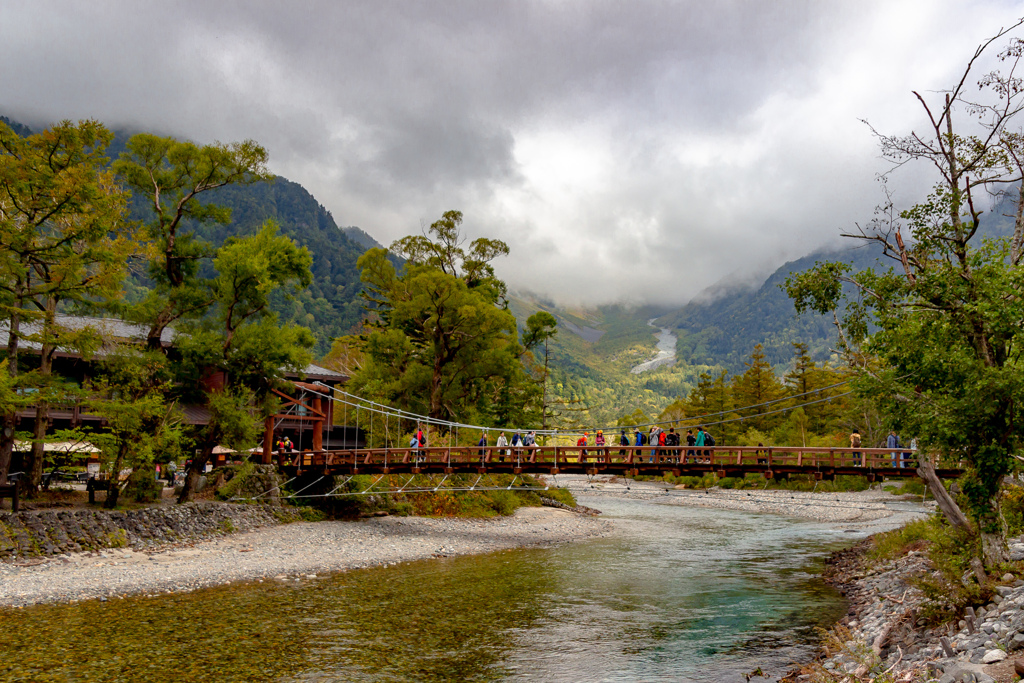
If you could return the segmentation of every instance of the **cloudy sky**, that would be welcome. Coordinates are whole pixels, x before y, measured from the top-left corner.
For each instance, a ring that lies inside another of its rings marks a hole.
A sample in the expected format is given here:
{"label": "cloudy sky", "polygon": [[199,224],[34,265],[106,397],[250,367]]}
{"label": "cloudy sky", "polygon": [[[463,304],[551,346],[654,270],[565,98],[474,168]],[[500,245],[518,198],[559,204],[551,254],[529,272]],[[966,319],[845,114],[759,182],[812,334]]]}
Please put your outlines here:
{"label": "cloudy sky", "polygon": [[[373,0],[176,2],[0,0],[0,112],[32,124],[89,117],[201,141],[255,139],[269,148],[272,171],[306,186],[341,225],[358,225],[385,244],[428,225],[447,209],[463,210],[467,235],[505,239],[512,255],[495,266],[509,284],[571,303],[635,302],[682,303],[718,281],[753,281],[791,259],[836,242],[838,232],[868,218],[881,197],[874,175],[885,168],[863,118],[884,132],[906,132],[922,123],[910,91],[948,88],[980,42],[1024,13],[1024,2],[930,0],[603,2],[599,0],[392,2]],[[927,180],[906,172],[895,186],[898,198],[913,199]]]}

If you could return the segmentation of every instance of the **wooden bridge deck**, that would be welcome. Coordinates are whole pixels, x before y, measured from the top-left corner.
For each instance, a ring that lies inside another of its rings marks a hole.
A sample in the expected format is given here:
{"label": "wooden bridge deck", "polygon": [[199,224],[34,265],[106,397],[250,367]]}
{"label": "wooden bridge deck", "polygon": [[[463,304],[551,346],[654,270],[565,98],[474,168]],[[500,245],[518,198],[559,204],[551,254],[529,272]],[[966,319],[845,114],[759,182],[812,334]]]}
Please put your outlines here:
{"label": "wooden bridge deck", "polygon": [[[809,474],[820,480],[830,480],[839,475],[866,476],[870,482],[883,477],[916,477],[916,452],[898,451],[907,458],[905,467],[892,467],[893,451],[889,449],[859,449],[784,447],[769,448],[722,446],[707,448],[670,447],[653,449],[649,446],[609,447],[543,446],[527,448],[467,447],[460,446],[413,449],[374,448],[278,454],[281,466],[295,473],[316,473],[332,475],[385,474],[609,474],[625,476],[672,474],[676,476],[699,476],[711,472],[720,477],[741,477],[751,473],[760,474],[767,478],[783,479],[796,474]],[[957,478],[963,472],[956,468],[937,468],[939,478]]]}

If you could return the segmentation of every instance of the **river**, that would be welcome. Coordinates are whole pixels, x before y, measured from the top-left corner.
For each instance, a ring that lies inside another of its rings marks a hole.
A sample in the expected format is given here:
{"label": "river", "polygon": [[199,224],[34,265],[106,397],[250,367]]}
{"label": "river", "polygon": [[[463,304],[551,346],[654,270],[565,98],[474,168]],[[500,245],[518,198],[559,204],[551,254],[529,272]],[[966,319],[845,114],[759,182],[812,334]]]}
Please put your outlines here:
{"label": "river", "polygon": [[815,523],[729,511],[669,506],[634,500],[596,497],[580,499],[618,521],[608,537],[546,549],[508,551],[481,556],[414,562],[391,567],[346,572],[297,583],[270,582],[231,585],[190,593],[0,611],[0,674],[2,680],[119,681],[257,680],[294,681],[740,681],[757,667],[775,675],[812,655],[817,628],[830,626],[845,610],[841,598],[816,577],[826,551],[850,542],[851,536]]}
{"label": "river", "polygon": [[[676,353],[677,337],[670,329],[664,328],[659,328],[659,332],[654,336],[659,340],[656,346],[657,354],[653,359],[637,365],[629,371],[633,374],[637,374],[654,369],[661,366],[674,364],[676,360]],[[656,318],[651,318],[647,324],[653,327]]]}

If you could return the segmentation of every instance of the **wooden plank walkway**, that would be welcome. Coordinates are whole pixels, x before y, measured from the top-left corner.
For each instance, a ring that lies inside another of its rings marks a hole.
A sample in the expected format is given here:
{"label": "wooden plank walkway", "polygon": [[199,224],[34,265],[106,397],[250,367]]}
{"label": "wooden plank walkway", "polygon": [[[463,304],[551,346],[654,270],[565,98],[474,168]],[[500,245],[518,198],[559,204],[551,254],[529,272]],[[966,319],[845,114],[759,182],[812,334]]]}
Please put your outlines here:
{"label": "wooden plank walkway", "polygon": [[[278,454],[280,465],[293,473],[318,473],[328,475],[382,474],[608,474],[627,476],[672,474],[676,476],[699,476],[711,472],[720,477],[740,477],[754,472],[768,478],[783,479],[795,474],[809,474],[820,480],[832,480],[838,475],[866,476],[870,482],[883,477],[916,477],[916,452],[898,451],[907,458],[903,467],[894,467],[891,449],[783,447],[738,447],[722,446],[707,448],[631,446],[592,447],[546,446],[523,448],[461,446],[412,449],[372,448]],[[939,478],[957,478],[963,473],[960,468],[939,468],[935,462]]]}

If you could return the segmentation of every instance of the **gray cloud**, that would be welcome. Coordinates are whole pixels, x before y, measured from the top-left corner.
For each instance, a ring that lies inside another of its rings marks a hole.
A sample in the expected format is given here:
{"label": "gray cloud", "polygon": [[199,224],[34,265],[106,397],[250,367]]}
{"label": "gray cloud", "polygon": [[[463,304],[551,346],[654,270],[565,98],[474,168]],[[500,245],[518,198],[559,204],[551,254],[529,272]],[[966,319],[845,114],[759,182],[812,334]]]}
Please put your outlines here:
{"label": "gray cloud", "polygon": [[[467,231],[506,239],[513,255],[496,267],[512,285],[568,301],[681,303],[723,278],[752,281],[787,260],[834,241],[839,229],[867,219],[879,197],[872,176],[882,168],[869,132],[857,119],[865,116],[886,130],[907,130],[919,120],[909,90],[945,87],[979,41],[1023,12],[1019,2],[984,2],[655,2],[270,2],[84,3],[10,0],[0,6],[0,111],[33,123],[85,116],[200,140],[255,138],[269,148],[273,170],[307,186],[343,225],[358,224],[386,244],[455,207],[465,211]],[[921,186],[913,177],[903,188],[910,194]]]}

